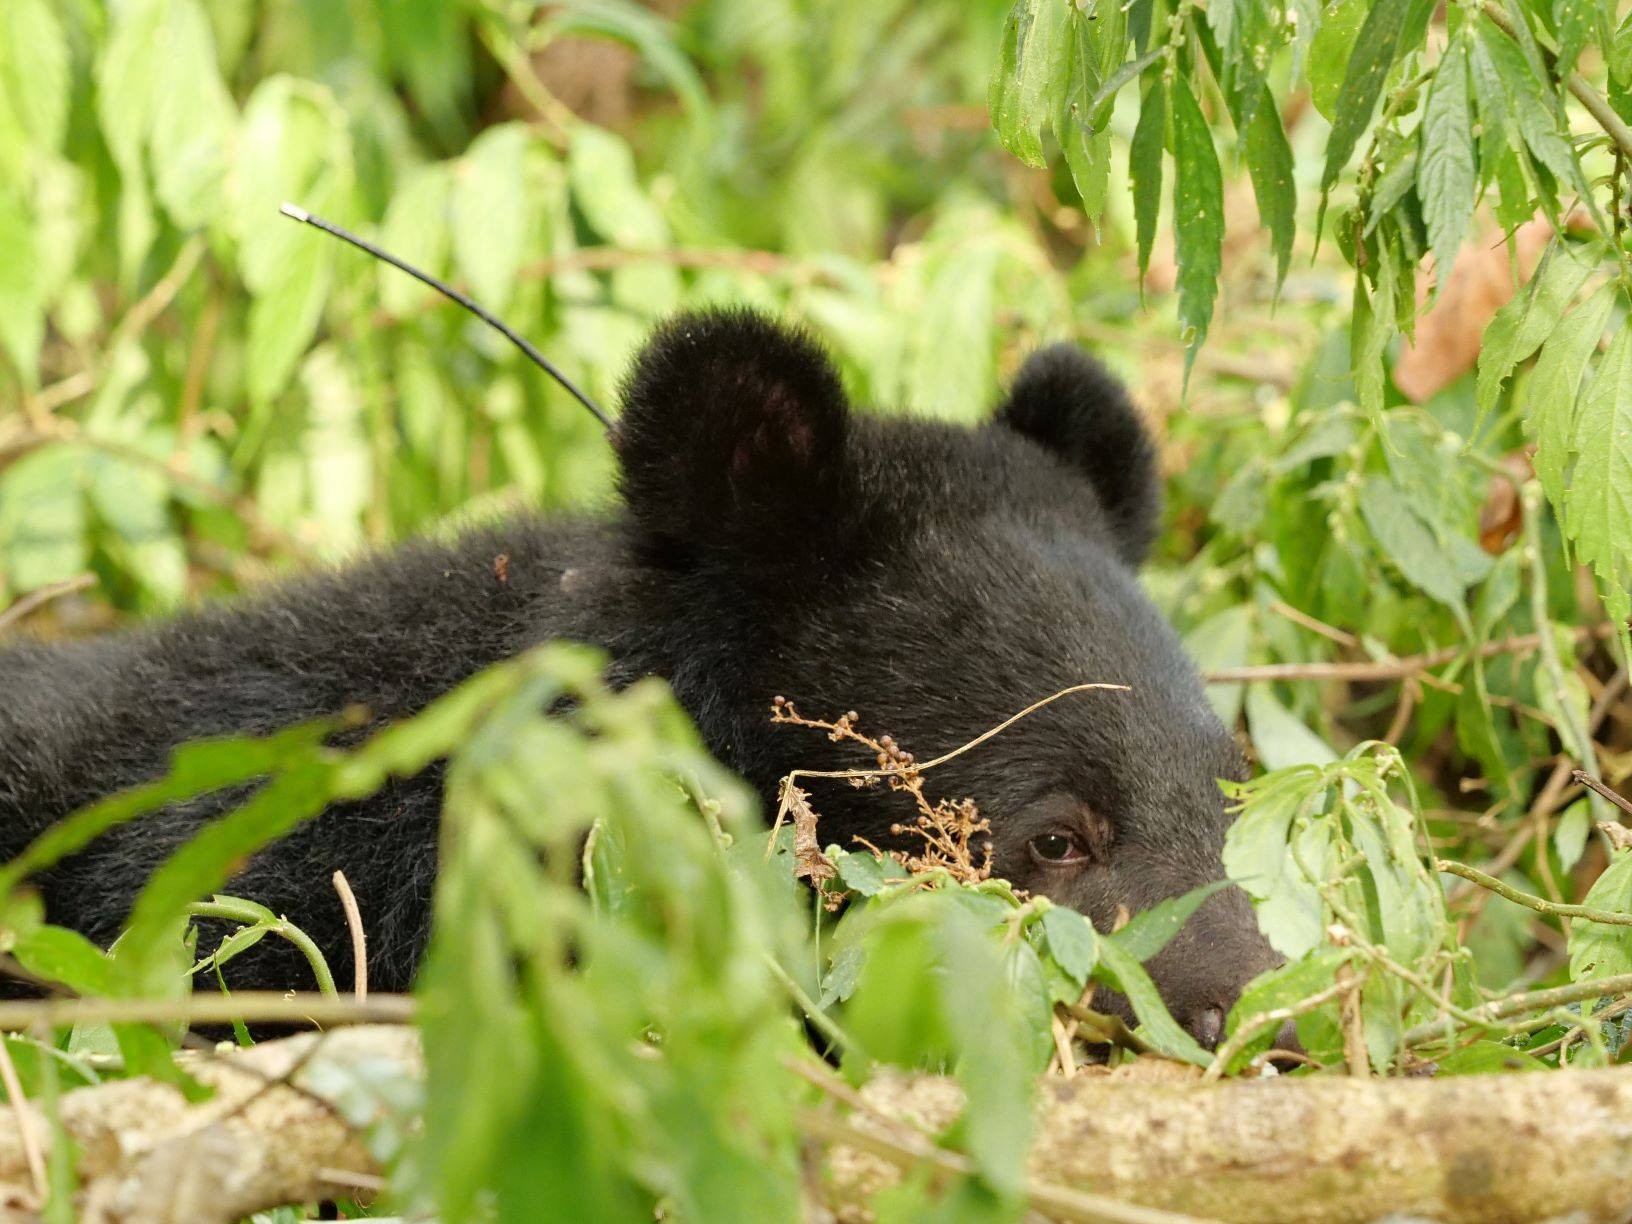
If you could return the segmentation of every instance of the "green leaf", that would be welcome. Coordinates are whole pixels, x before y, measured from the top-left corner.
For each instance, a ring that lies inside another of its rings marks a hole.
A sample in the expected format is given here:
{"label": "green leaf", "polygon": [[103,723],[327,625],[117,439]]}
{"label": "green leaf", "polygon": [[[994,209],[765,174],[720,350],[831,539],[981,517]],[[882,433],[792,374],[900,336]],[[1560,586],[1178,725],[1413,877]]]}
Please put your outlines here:
{"label": "green leaf", "polygon": [[1554,846],[1559,858],[1561,870],[1570,872],[1580,860],[1584,852],[1592,826],[1591,804],[1583,797],[1570,804],[1558,817],[1554,833]]}
{"label": "green leaf", "polygon": [[1310,42],[1307,63],[1307,72],[1312,100],[1318,112],[1330,122],[1335,120],[1337,104],[1355,42],[1368,10],[1368,0],[1328,0]]}
{"label": "green leaf", "polygon": [[1260,760],[1268,769],[1278,770],[1300,765],[1324,764],[1336,758],[1336,754],[1328,744],[1288,710],[1275,696],[1271,685],[1264,683],[1248,685],[1245,706],[1249,735]]}
{"label": "green leaf", "polygon": [[[1572,981],[1588,981],[1632,972],[1632,927],[1594,922],[1581,918],[1571,920],[1568,938],[1570,955],[1570,975]],[[1617,852],[1584,898],[1583,904],[1591,908],[1624,914],[1632,913],[1632,851],[1622,850]]]}
{"label": "green leaf", "polygon": [[1129,148],[1129,167],[1136,224],[1139,275],[1142,287],[1148,267],[1161,205],[1162,160],[1166,137],[1167,86],[1159,76],[1146,87],[1136,127]]}
{"label": "green leaf", "polygon": [[1575,184],[1583,182],[1568,136],[1561,128],[1557,114],[1544,100],[1552,88],[1538,79],[1518,44],[1487,21],[1476,22],[1479,44],[1477,54],[1483,54],[1494,72],[1507,99],[1522,138],[1538,162],[1545,166],[1562,182]]}
{"label": "green leaf", "polygon": [[52,150],[60,149],[66,132],[71,80],[70,53],[66,33],[50,0],[8,0],[0,9],[0,81],[16,114],[41,147]]}
{"label": "green leaf", "polygon": [[1055,905],[1044,913],[1041,920],[1050,955],[1054,962],[1074,980],[1079,988],[1083,987],[1098,961],[1100,939],[1090,921],[1078,911]]}
{"label": "green leaf", "polygon": [[1466,620],[1465,585],[1458,576],[1457,569],[1430,529],[1411,508],[1404,492],[1390,479],[1375,475],[1366,480],[1360,494],[1359,505],[1367,526],[1383,555],[1394,564],[1410,583],[1447,606],[1462,620]]}
{"label": "green leaf", "polygon": [[894,864],[870,853],[842,851],[836,847],[828,847],[827,854],[833,859],[840,879],[848,890],[866,897],[877,895],[885,886],[893,868],[896,875],[902,874]]}
{"label": "green leaf", "polygon": [[317,330],[329,292],[335,249],[331,239],[303,225],[283,261],[271,273],[267,284],[256,294],[249,311],[245,380],[250,396],[265,401],[282,391]]}
{"label": "green leaf", "polygon": [[1601,0],[1554,0],[1553,7],[1554,22],[1557,30],[1558,52],[1555,69],[1560,79],[1566,79],[1574,69],[1581,51],[1587,46],[1594,43],[1606,49],[1611,45],[1608,14]]}
{"label": "green leaf", "polygon": [[[392,194],[380,230],[380,244],[389,251],[435,275],[445,274],[448,256],[452,177],[447,163],[417,167],[405,174]],[[405,315],[431,301],[443,301],[436,291],[397,269],[382,263],[378,268],[380,303],[393,315]]]}
{"label": "green leaf", "polygon": [[1133,955],[1122,946],[1106,939],[1099,942],[1100,959],[1093,972],[1095,978],[1127,998],[1139,1022],[1141,1034],[1157,1049],[1168,1056],[1200,1066],[1208,1065],[1211,1059],[1190,1034],[1175,1022],[1143,967]]}
{"label": "green leaf", "polygon": [[38,977],[62,984],[78,995],[105,996],[116,992],[117,978],[108,956],[78,932],[61,927],[47,925],[38,928],[19,938],[11,952],[26,970]]}
{"label": "green leaf", "polygon": [[532,140],[524,124],[509,123],[487,129],[472,144],[456,169],[451,206],[453,250],[457,267],[471,285],[476,298],[489,310],[501,314],[509,303],[517,275],[527,250],[526,231],[529,215],[524,161]]}
{"label": "green leaf", "polygon": [[1350,52],[1342,86],[1334,107],[1322,182],[1323,197],[1334,183],[1372,119],[1383,85],[1399,55],[1421,37],[1422,27],[1434,6],[1431,0],[1380,0],[1370,5]]}
{"label": "green leaf", "polygon": [[1433,78],[1420,131],[1420,151],[1417,161],[1417,185],[1430,244],[1440,273],[1436,281],[1436,290],[1444,286],[1473,212],[1477,183],[1477,169],[1469,91],[1466,41],[1460,34],[1452,41]]}
{"label": "green leaf", "polygon": [[1275,101],[1266,88],[1242,134],[1242,151],[1252,182],[1261,221],[1269,230],[1276,261],[1276,290],[1278,294],[1289,268],[1295,235],[1296,195],[1292,152]]}
{"label": "green leaf", "polygon": [[1032,0],[1015,0],[1005,21],[1001,38],[998,61],[988,89],[988,109],[994,130],[1004,147],[1027,164],[1041,165],[1041,148],[1037,133],[1024,130],[1020,103],[1019,72],[1023,25],[1029,25]]}
{"label": "green leaf", "polygon": [[[1248,1020],[1263,1013],[1289,1008],[1331,986],[1337,969],[1349,959],[1349,953],[1338,949],[1323,949],[1313,954],[1267,971],[1250,981],[1230,1010],[1226,1023],[1226,1032],[1233,1037]],[[1242,1047],[1227,1069],[1234,1072],[1245,1066],[1258,1054],[1270,1048],[1276,1038],[1279,1025],[1266,1026]]]}
{"label": "green leaf", "polygon": [[1568,314],[1546,338],[1533,371],[1523,389],[1526,431],[1536,442],[1534,468],[1555,509],[1562,513],[1567,493],[1565,478],[1573,444],[1578,393],[1587,365],[1602,338],[1616,296],[1614,284],[1606,284]]}
{"label": "green leaf", "polygon": [[1622,621],[1632,612],[1632,327],[1621,327],[1579,401],[1572,449],[1578,455],[1566,497],[1565,527],[1581,560],[1593,568],[1610,618]]}
{"label": "green leaf", "polygon": [[[1226,789],[1240,803],[1240,813],[1226,834],[1222,860],[1227,873],[1253,900],[1261,929],[1273,947],[1287,958],[1298,958],[1321,943],[1326,910],[1318,889],[1305,877],[1297,858],[1301,857],[1317,874],[1330,870],[1331,849],[1329,835],[1321,824],[1311,823],[1299,833],[1297,819],[1308,815],[1325,785],[1323,770],[1313,765],[1296,765]],[[1298,856],[1289,851],[1293,839],[1297,839]]]}
{"label": "green leaf", "polygon": [[1479,422],[1494,408],[1504,380],[1517,364],[1530,356],[1558,327],[1568,305],[1591,271],[1592,264],[1577,260],[1567,245],[1555,242],[1528,286],[1500,309],[1485,332],[1477,364],[1476,397]]}
{"label": "green leaf", "polygon": [[1173,128],[1175,155],[1174,211],[1179,302],[1178,314],[1187,347],[1186,376],[1210,325],[1222,264],[1222,243],[1224,226],[1222,176],[1211,132],[1185,77],[1179,76],[1173,81]]}
{"label": "green leaf", "polygon": [[1220,879],[1189,890],[1133,915],[1126,925],[1106,937],[1119,945],[1141,963],[1148,961],[1165,947],[1201,905],[1220,890],[1230,886],[1229,881]]}

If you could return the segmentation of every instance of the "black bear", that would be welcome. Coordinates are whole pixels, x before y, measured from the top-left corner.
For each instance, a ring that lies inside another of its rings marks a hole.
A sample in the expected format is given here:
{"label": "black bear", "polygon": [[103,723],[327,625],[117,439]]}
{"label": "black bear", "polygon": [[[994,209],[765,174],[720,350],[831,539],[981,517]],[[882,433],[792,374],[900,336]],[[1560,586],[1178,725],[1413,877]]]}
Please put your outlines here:
{"label": "black bear", "polygon": [[[1197,673],[1134,577],[1156,531],[1160,499],[1154,448],[1124,390],[1096,363],[1071,347],[1046,348],[1025,365],[995,420],[977,429],[852,413],[830,360],[812,339],[747,312],[686,314],[659,328],[634,364],[614,433],[624,510],[606,521],[521,518],[444,544],[425,542],[136,631],[70,646],[17,645],[0,655],[0,856],[9,857],[50,823],[100,796],[162,773],[171,748],[194,737],[268,730],[360,703],[382,719],[406,716],[484,666],[558,636],[604,647],[615,684],[653,673],[666,679],[715,754],[769,798],[790,769],[855,767],[856,755],[768,717],[774,695],[828,716],[853,708],[923,756],[963,743],[1034,700],[1080,681],[1123,682],[1130,691],[1089,693],[1057,701],[931,775],[938,793],[973,796],[992,825],[996,874],[1086,912],[1100,926],[1217,877],[1227,817],[1216,780],[1244,770],[1238,747],[1207,705]],[[436,769],[322,816],[251,860],[230,887],[297,921],[334,958],[348,947],[342,912],[321,881],[343,868],[368,915],[371,980],[381,989],[405,989],[427,938],[442,779]],[[1209,1044],[1245,981],[1277,961],[1238,889],[1214,895],[1149,967],[1176,1017]],[[48,915],[105,942],[116,934],[140,880],[226,801],[219,798],[167,810],[108,833],[43,880]],[[818,796],[825,841],[889,841],[898,806],[838,783]],[[304,979],[294,949],[268,939],[233,963],[233,986],[280,988]]]}

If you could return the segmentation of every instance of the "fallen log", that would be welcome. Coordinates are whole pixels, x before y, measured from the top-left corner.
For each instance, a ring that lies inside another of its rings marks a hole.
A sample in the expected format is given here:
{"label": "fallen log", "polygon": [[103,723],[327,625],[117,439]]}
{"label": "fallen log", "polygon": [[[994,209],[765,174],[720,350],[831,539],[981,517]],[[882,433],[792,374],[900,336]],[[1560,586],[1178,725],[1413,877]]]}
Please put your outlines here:
{"label": "fallen log", "polygon": [[[1039,1093],[1037,1135],[1029,1165],[1032,1182],[1195,1218],[1255,1224],[1358,1224],[1390,1217],[1487,1224],[1564,1219],[1619,1224],[1632,1220],[1632,1067],[1426,1079],[1276,1078],[1208,1083],[1193,1079],[1143,1082],[1088,1075],[1046,1081]],[[958,1114],[961,1098],[955,1085],[945,1079],[892,1077],[871,1082],[862,1093],[875,1113],[859,1124],[875,1135],[892,1131],[885,1118],[937,1131]],[[882,1158],[874,1145],[869,1156],[840,1150],[829,1162],[841,1219],[864,1219],[864,1198],[899,1176],[899,1161]]]}
{"label": "fallen log", "polygon": [[[145,1079],[122,1080],[64,1093],[59,1112],[61,1127],[78,1148],[76,1218],[90,1224],[226,1224],[271,1207],[353,1195],[376,1180],[377,1166],[361,1136],[371,1108],[383,1112],[385,1101],[355,1089],[397,1075],[418,1075],[421,1064],[417,1030],[401,1026],[364,1026],[296,1036],[209,1058],[182,1057],[191,1075],[216,1091],[209,1100],[194,1105],[174,1086]],[[49,1147],[51,1128],[37,1102],[0,1108],[0,1186],[7,1220],[36,1219],[41,1197],[28,1154],[30,1144]]]}
{"label": "fallen log", "polygon": [[[1092,1074],[1046,1080],[1039,1090],[1037,1138],[1030,1164],[1032,1203],[1056,1219],[1128,1221],[1163,1218],[1328,1224],[1400,1216],[1451,1222],[1632,1221],[1632,1067],[1430,1079],[1277,1078],[1219,1083]],[[191,1072],[217,1091],[209,1101],[190,1105],[174,1086],[138,1079],[73,1090],[60,1100],[60,1124],[80,1149],[78,1218],[98,1224],[228,1224],[257,1210],[355,1193],[382,1172],[359,1132],[384,1100],[358,1088],[419,1074],[421,1050],[412,1028],[361,1026],[281,1040],[189,1064]],[[807,1134],[828,1148],[826,1188],[840,1220],[867,1219],[866,1198],[936,1152],[924,1137],[945,1127],[962,1107],[958,1087],[945,1078],[884,1074],[863,1090],[804,1113]],[[50,1143],[50,1128],[37,1103],[0,1108],[0,1189],[9,1219],[33,1218],[41,1200],[27,1149]],[[941,1152],[932,1162],[955,1172],[962,1158]]]}

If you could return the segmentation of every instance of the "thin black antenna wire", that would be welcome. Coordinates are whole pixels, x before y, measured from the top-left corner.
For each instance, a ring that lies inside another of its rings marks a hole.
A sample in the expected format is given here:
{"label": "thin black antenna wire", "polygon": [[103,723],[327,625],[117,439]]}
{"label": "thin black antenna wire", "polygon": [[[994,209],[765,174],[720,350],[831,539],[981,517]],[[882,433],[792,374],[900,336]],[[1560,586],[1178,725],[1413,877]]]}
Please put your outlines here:
{"label": "thin black antenna wire", "polygon": [[336,237],[411,276],[441,293],[501,333],[577,400],[609,431],[614,424],[604,410],[527,340],[472,299],[441,280],[419,269],[344,228],[286,201],[280,208],[282,214]]}

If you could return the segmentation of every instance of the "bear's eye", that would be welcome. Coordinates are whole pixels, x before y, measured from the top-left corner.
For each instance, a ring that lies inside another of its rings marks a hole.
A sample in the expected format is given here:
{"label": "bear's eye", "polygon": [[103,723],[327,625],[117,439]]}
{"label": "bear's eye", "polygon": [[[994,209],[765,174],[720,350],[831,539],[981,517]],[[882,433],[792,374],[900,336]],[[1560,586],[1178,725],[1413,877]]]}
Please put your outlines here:
{"label": "bear's eye", "polygon": [[1028,845],[1032,856],[1042,862],[1055,864],[1075,862],[1087,857],[1084,850],[1072,837],[1062,834],[1046,834],[1031,839]]}

